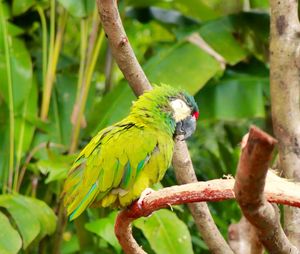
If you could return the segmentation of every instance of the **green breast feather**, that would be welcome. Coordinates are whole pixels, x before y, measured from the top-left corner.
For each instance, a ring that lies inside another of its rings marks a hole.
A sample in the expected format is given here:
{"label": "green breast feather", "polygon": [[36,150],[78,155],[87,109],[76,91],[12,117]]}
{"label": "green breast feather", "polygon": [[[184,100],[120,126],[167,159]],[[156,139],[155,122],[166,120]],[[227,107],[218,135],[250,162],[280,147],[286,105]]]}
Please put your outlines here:
{"label": "green breast feather", "polygon": [[120,122],[99,132],[82,151],[70,170],[64,186],[63,194],[68,216],[72,220],[79,216],[89,205],[102,206],[124,207],[129,205],[132,201],[138,198],[144,189],[161,180],[170,164],[174,146],[173,137],[175,123],[171,118],[170,112],[168,112],[168,98],[179,92],[167,86],[161,86],[140,97],[138,101],[134,103],[129,116]]}

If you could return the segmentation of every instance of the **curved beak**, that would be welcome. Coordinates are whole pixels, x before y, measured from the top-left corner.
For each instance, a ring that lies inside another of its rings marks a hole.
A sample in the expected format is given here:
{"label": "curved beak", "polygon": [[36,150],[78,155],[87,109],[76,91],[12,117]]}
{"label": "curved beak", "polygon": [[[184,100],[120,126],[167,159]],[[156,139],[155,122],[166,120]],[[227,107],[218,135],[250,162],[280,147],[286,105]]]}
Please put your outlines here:
{"label": "curved beak", "polygon": [[183,139],[185,140],[191,136],[194,133],[196,129],[196,119],[194,116],[190,116],[181,121],[176,124],[176,127],[174,135],[176,136],[181,135],[183,135]]}

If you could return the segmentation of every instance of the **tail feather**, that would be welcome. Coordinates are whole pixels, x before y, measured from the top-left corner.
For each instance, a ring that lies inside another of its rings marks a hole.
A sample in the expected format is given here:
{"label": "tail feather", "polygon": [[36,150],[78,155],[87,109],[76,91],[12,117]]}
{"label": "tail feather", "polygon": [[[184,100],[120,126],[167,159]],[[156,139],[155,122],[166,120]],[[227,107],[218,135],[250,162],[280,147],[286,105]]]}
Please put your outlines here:
{"label": "tail feather", "polygon": [[72,205],[68,208],[69,220],[71,221],[79,216],[87,207],[95,198],[97,193],[97,183],[94,183],[88,192],[84,197],[78,204],[78,201],[76,201],[80,199],[75,199]]}

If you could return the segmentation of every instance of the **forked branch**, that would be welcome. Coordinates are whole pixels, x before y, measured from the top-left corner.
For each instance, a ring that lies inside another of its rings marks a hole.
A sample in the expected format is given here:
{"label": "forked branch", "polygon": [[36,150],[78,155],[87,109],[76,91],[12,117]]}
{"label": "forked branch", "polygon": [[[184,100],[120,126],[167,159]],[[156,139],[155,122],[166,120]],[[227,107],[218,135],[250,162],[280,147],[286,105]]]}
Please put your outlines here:
{"label": "forked branch", "polygon": [[[244,215],[251,224],[254,225],[259,238],[269,253],[299,253],[296,247],[290,243],[283,230],[280,223],[280,218],[277,206],[268,203],[264,192],[268,168],[274,147],[277,142],[276,140],[267,134],[255,127],[251,127],[247,140],[244,140],[242,149],[242,153],[239,162],[234,189],[236,197]],[[283,190],[288,189],[288,185],[282,185],[284,186]],[[287,196],[283,198],[287,201]],[[269,198],[270,201],[275,201],[273,200]]]}

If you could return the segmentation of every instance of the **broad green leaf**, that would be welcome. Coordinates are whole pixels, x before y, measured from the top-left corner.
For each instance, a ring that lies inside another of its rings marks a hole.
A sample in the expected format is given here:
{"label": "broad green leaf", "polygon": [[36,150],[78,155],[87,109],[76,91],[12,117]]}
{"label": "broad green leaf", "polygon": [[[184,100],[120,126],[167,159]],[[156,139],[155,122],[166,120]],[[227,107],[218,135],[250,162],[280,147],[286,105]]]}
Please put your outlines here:
{"label": "broad green leaf", "polygon": [[[12,78],[13,88],[12,86],[14,107],[16,112],[21,112],[24,101],[28,96],[32,85],[32,67],[31,58],[28,51],[25,46],[24,42],[19,39],[10,36],[9,43],[9,55],[11,66]],[[5,63],[5,57],[3,45],[1,42],[2,33],[0,24],[0,74],[1,78],[0,83],[0,93],[3,97],[6,103],[8,103],[8,88],[7,73],[8,69]]]}
{"label": "broad green leaf", "polygon": [[121,252],[121,248],[120,244],[119,244],[114,232],[114,227],[115,221],[118,213],[119,212],[115,211],[109,214],[106,218],[102,218],[86,224],[85,226],[87,230],[96,234],[100,237],[104,239],[106,241],[112,246],[113,246],[117,254]]}
{"label": "broad green leaf", "polygon": [[18,195],[14,198],[17,200],[25,200],[22,202],[24,202],[35,218],[39,221],[40,225],[40,229],[39,236],[40,239],[47,235],[49,235],[53,234],[56,228],[56,216],[52,209],[43,201],[34,198]]}
{"label": "broad green leaf", "polygon": [[183,88],[192,94],[194,94],[204,86],[206,82],[219,72],[221,72],[221,68],[220,63],[197,46],[188,42],[180,42],[170,49],[166,50],[163,50],[153,57],[144,65],[144,69],[150,81],[157,84],[164,83],[177,87],[181,87]]}
{"label": "broad green leaf", "polygon": [[225,1],[221,0],[203,0],[209,7],[216,11],[221,15],[226,15],[239,12],[243,10],[243,6],[244,2],[243,0],[229,0]]}
{"label": "broad green leaf", "polygon": [[214,19],[220,16],[220,13],[209,6],[205,0],[188,0],[190,1],[182,0],[174,0],[173,2],[173,6],[179,11],[184,14],[192,17],[199,20],[209,20]]}
{"label": "broad green leaf", "polygon": [[56,81],[55,91],[52,97],[50,110],[49,114],[49,118],[51,121],[52,130],[49,130],[50,140],[54,142],[65,144],[67,146],[70,144],[72,128],[71,118],[76,96],[77,83],[77,79],[75,75],[70,75],[66,74],[64,75],[58,75]]}
{"label": "broad green leaf", "polygon": [[262,13],[247,12],[245,13],[241,13],[237,15],[233,15],[229,17],[231,22],[234,26],[235,30],[234,34],[235,36],[243,46],[245,48],[257,58],[263,62],[267,62],[269,57],[269,53],[268,49],[269,43],[269,36],[270,18],[268,14]]}
{"label": "broad green leaf", "polygon": [[1,195],[0,198],[0,206],[6,208],[7,210],[14,220],[22,237],[23,241],[23,248],[26,249],[31,242],[37,237],[40,231],[40,224],[38,220],[33,216],[32,215],[33,211],[30,210],[26,203],[23,202],[25,201],[21,199],[17,199],[12,195]]}
{"label": "broad green leaf", "polygon": [[141,218],[135,221],[134,225],[140,229],[141,229],[145,236],[149,242],[153,250],[158,254],[168,254],[179,253],[192,254],[193,252],[190,234],[187,227],[185,223],[180,220],[176,215],[177,214],[165,209],[163,209],[153,213],[150,217],[146,218]]}
{"label": "broad green leaf", "polygon": [[16,37],[14,36],[18,36],[24,33],[24,29],[20,28],[20,27],[15,25],[15,24],[8,22],[7,25],[8,32],[11,36]]}
{"label": "broad green leaf", "polygon": [[22,244],[22,240],[20,236],[16,230],[14,229],[10,223],[8,218],[1,212],[0,213],[0,228],[3,230],[0,230],[0,249],[2,254],[17,254],[18,252],[21,248]]}
{"label": "broad green leaf", "polygon": [[[77,85],[77,75],[71,74],[61,74],[57,76],[55,89],[53,93],[49,113],[49,117],[50,123],[47,128],[48,140],[53,142],[66,145],[68,147],[70,143],[71,139],[71,135],[73,127],[71,120],[76,97]],[[95,82],[92,82],[86,104],[85,110],[85,114],[89,113],[95,94]]]}
{"label": "broad green leaf", "polygon": [[170,1],[168,0],[127,0],[126,2],[126,6],[142,7],[159,6],[164,6],[170,8]]}
{"label": "broad green leaf", "polygon": [[60,4],[64,6],[70,14],[74,16],[75,17],[83,18],[88,16],[93,10],[95,7],[95,1],[85,0],[59,0]]}
{"label": "broad green leaf", "polygon": [[247,57],[248,51],[244,49],[241,43],[237,41],[233,34],[234,34],[235,29],[232,24],[231,20],[226,17],[226,18],[219,19],[214,21],[211,21],[203,25],[199,30],[200,33],[204,40],[217,52],[224,57],[229,64],[233,65],[239,62]]}
{"label": "broad green leaf", "polygon": [[48,152],[48,158],[46,159],[39,160],[36,164],[42,174],[49,174],[45,182],[47,184],[53,181],[61,180],[66,178],[69,169],[73,163],[77,156],[77,154],[67,155],[63,155],[57,154],[53,152],[49,149]]}
{"label": "broad green leaf", "polygon": [[129,113],[129,109],[132,104],[132,101],[136,100],[129,86],[125,82],[121,82],[119,85],[114,88],[111,92],[104,96],[102,100],[96,104],[89,115],[89,124],[87,129],[87,133],[94,135],[100,130],[118,121],[124,117]]}
{"label": "broad green leaf", "polygon": [[258,8],[265,9],[269,8],[269,1],[267,0],[250,0],[250,4],[251,8]]}
{"label": "broad green leaf", "polygon": [[2,1],[3,15],[5,19],[7,19],[11,17],[11,9],[9,3],[6,1]]}
{"label": "broad green leaf", "polygon": [[30,7],[34,5],[36,1],[34,0],[13,0],[12,11],[14,16],[16,16],[21,14],[27,11]]}
{"label": "broad green leaf", "polygon": [[135,54],[140,61],[144,61],[144,58],[147,54],[147,50],[157,43],[167,43],[167,42],[171,43],[175,41],[175,36],[164,26],[161,23],[152,21],[146,24],[138,22],[134,19],[135,20],[129,20],[125,23],[127,35],[135,52]]}
{"label": "broad green leaf", "polygon": [[196,97],[200,110],[200,117],[203,119],[224,119],[231,120],[243,118],[265,117],[265,100],[264,95],[269,83],[268,77],[261,77],[246,75],[233,75],[231,77],[227,77],[217,82],[212,82],[203,89],[199,93]]}
{"label": "broad green leaf", "polygon": [[55,231],[56,223],[56,217],[53,211],[42,201],[32,198],[20,195],[0,195],[0,207],[4,207],[12,217],[22,238],[23,242],[23,249],[26,249],[31,242],[39,236],[40,239],[46,235],[50,235]]}
{"label": "broad green leaf", "polygon": [[241,12],[243,8],[243,0],[229,0],[225,1],[219,0],[192,0],[188,1],[180,0],[174,0],[173,3],[174,7],[185,15],[190,16],[198,20],[204,21],[208,20],[212,20],[219,17],[233,13]]}

